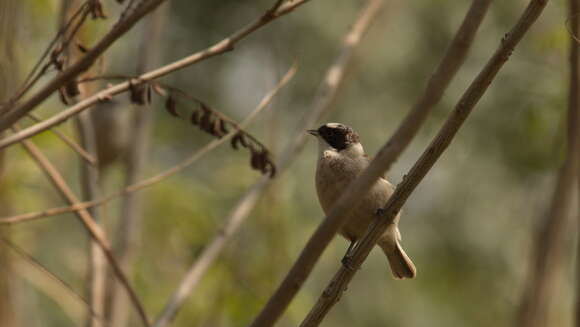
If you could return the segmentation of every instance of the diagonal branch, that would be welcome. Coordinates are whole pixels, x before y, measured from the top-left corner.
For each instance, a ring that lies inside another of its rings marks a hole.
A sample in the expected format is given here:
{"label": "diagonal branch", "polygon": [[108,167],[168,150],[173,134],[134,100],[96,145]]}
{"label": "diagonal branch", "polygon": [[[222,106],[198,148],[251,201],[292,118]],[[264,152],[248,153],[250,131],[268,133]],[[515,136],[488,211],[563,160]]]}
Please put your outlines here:
{"label": "diagonal branch", "polygon": [[423,93],[394,133],[389,140],[384,150],[386,170],[387,172],[392,165],[406,148],[415,136],[434,106],[439,102],[445,91],[464,62],[477,31],[489,7],[491,0],[474,0],[461,25],[439,65],[431,76]]}
{"label": "diagonal branch", "polygon": [[[66,22],[62,22],[62,26],[46,48],[36,63],[30,71],[21,86],[15,93],[10,100],[7,101],[7,106],[10,106],[28,92],[48,70],[55,62],[50,62],[43,64],[51,51],[59,41],[63,39],[65,34],[74,35],[78,29],[82,25],[89,14],[90,9],[87,1],[74,12]],[[76,23],[74,27],[72,27],[72,23]],[[62,47],[59,51],[63,51]],[[70,33],[71,30],[75,32]]]}
{"label": "diagonal branch", "polygon": [[[79,155],[85,161],[92,166],[96,166],[97,162],[96,158],[90,154],[84,149],[76,142],[66,135],[55,128],[51,129],[50,128],[50,132],[57,136],[57,137],[71,149]],[[36,122],[43,121],[31,113],[26,116]]]}
{"label": "diagonal branch", "polygon": [[[150,326],[144,309],[132,287],[131,287],[127,278],[119,266],[112,252],[109,242],[106,238],[104,233],[100,226],[95,223],[89,212],[85,208],[75,212],[80,221],[89,233],[92,239],[99,245],[113,269],[115,274],[126,290],[142,321],[145,326]],[[79,201],[62,176],[43,153],[30,141],[26,140],[21,142],[25,149],[47,176],[64,199],[72,205],[78,204]]]}
{"label": "diagonal branch", "polygon": [[[271,184],[273,179],[263,176],[242,196],[228,215],[223,226],[203,250],[195,262],[191,265],[161,313],[154,323],[153,327],[164,327],[172,320],[199,283],[201,279],[226,245],[253,209],[260,198]],[[382,4],[382,0],[369,0],[370,6],[364,8],[357,20],[345,37],[343,42],[343,46],[337,59],[330,68],[318,91],[311,111],[306,115],[303,123],[299,124],[300,128],[296,132],[292,142],[281,152],[286,156],[280,160],[279,173],[283,172],[290,164],[305,144],[306,136],[303,127],[312,125],[326,112],[331,108],[331,104],[343,79],[345,69],[350,62],[355,48],[370,25],[370,23],[379,10]]]}
{"label": "diagonal branch", "polygon": [[106,324],[102,316],[93,311],[88,302],[84,297],[74,290],[70,284],[52,272],[32,256],[17,245],[5,237],[0,236],[0,242],[4,243],[5,246],[9,248],[24,261],[44,275],[49,279],[53,281],[63,289],[66,293],[83,307],[92,316]]}
{"label": "diagonal branch", "polygon": [[[189,166],[211,151],[227,141],[237,134],[238,130],[234,130],[226,135],[209,143],[178,164],[156,175],[126,187],[121,191],[117,192],[96,200],[76,203],[72,205],[64,207],[53,208],[37,212],[29,213],[0,219],[0,224],[13,224],[66,213],[73,212],[97,206],[104,204],[117,198],[140,190],[160,182],[167,178],[176,174]],[[240,130],[245,128],[255,117],[258,113],[267,108],[277,93],[294,75],[296,68],[292,67],[280,81],[274,89],[265,95],[255,110],[246,117],[239,125]]]}
{"label": "diagonal branch", "polygon": [[72,80],[80,74],[88,69],[98,57],[104,53],[111,45],[132,28],[140,19],[153,10],[165,0],[149,0],[140,6],[122,21],[115,25],[109,33],[104,36],[101,40],[80,59],[60,74],[53,78],[49,83],[23,103],[12,108],[4,109],[0,110],[7,112],[1,116],[0,125],[0,131],[5,131],[41,103],[52,94],[61,87]]}
{"label": "diagonal branch", "polygon": [[[438,102],[457,71],[464,61],[477,31],[489,7],[491,0],[474,0],[471,5],[461,25],[438,68],[431,78],[425,91],[413,108],[384,147],[384,166],[387,170],[407,146],[425,120],[431,109]],[[300,326],[318,326],[331,309],[339,300],[349,281],[350,280],[340,272],[333,278]]]}
{"label": "diagonal branch", "polygon": [[[133,80],[123,82],[105,89],[50,118],[41,123],[31,126],[19,132],[0,140],[0,150],[19,141],[37,134],[51,127],[61,123],[73,116],[87,109],[101,101],[108,99],[117,94],[128,91],[131,87],[147,81],[156,79],[201,61],[226,52],[232,50],[235,44],[260,28],[274,20],[291,12],[298,7],[311,0],[294,0],[281,5],[276,12],[272,13],[268,11],[253,22],[212,46],[182,59],[162,67],[139,76]],[[50,94],[40,99],[31,99],[24,104],[13,110],[10,115],[3,116],[0,120],[0,131],[4,130],[9,127],[15,122],[41,102]],[[164,0],[151,0],[157,4]],[[125,25],[128,20],[124,20],[120,25]],[[63,85],[61,81],[58,86]]]}
{"label": "diagonal branch", "polygon": [[[392,221],[412,192],[424,177],[451,142],[454,136],[493,80],[497,73],[508,59],[516,45],[539,16],[548,0],[532,0],[516,24],[509,33],[504,36],[500,46],[461,98],[446,122],[438,134],[398,187],[387,203],[382,217],[357,245],[354,250],[352,258],[352,264],[353,270],[340,270],[338,274],[344,277],[344,286],[346,286],[375,244],[378,238]],[[253,327],[272,326],[284,311],[308,276],[322,253],[337,231],[344,223],[347,216],[366,192],[385,171],[385,154],[384,146],[365,171],[352,183],[335,204],[330,213],[311,237],[297,260],[284,280],[252,324]],[[339,293],[345,289],[341,288]]]}

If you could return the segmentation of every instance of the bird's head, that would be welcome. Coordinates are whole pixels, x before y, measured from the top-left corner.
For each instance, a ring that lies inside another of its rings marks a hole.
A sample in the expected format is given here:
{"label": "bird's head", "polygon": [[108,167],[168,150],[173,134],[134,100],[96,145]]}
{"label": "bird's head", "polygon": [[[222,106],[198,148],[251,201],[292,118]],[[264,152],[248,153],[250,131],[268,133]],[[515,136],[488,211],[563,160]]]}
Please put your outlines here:
{"label": "bird's head", "polygon": [[308,130],[309,133],[317,137],[321,143],[321,145],[325,145],[337,151],[338,152],[349,149],[354,146],[360,146],[360,141],[359,136],[351,127],[338,123],[327,123],[314,130]]}

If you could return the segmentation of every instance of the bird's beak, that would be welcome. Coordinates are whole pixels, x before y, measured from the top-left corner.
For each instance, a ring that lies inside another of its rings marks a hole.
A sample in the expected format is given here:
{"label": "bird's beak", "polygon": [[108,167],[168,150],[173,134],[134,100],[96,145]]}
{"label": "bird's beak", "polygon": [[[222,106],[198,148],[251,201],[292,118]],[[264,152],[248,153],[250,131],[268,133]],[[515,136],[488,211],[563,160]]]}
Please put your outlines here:
{"label": "bird's beak", "polygon": [[318,136],[319,134],[317,130],[313,129],[311,130],[307,130],[308,133],[314,136]]}

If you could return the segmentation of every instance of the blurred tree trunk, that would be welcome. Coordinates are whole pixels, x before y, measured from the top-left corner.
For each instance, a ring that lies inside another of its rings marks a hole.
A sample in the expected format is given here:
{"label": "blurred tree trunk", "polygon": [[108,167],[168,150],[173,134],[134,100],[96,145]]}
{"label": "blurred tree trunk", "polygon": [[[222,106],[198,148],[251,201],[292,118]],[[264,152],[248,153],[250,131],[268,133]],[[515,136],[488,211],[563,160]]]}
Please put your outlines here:
{"label": "blurred tree trunk", "polygon": [[532,258],[528,272],[528,279],[514,326],[536,327],[551,326],[549,315],[549,305],[558,295],[553,292],[557,273],[562,271],[561,267],[565,262],[565,240],[567,231],[570,226],[570,212],[573,205],[573,196],[577,178],[578,159],[580,148],[579,108],[580,104],[580,75],[579,66],[580,54],[576,38],[579,34],[580,28],[578,0],[569,0],[568,16],[570,20],[570,32],[569,73],[568,110],[566,118],[566,150],[564,162],[558,172],[557,178],[550,205],[533,240]]}
{"label": "blurred tree trunk", "polygon": [[[16,27],[18,21],[19,7],[19,0],[0,0],[0,103],[7,101],[11,94],[15,91],[18,81],[18,77],[16,57],[14,51]],[[11,259],[6,247],[0,245],[0,326],[18,326],[15,311],[16,298],[15,285],[15,281]],[[5,182],[6,173],[4,168],[5,156],[5,151],[0,151],[0,215],[4,216],[8,214],[10,210],[10,203],[7,198],[6,191],[8,187]],[[7,228],[0,228],[0,237],[9,237]]]}
{"label": "blurred tree trunk", "polygon": [[[115,237],[115,248],[117,256],[124,271],[130,276],[134,270],[134,259],[139,243],[140,220],[142,213],[142,206],[141,195],[137,192],[128,194],[124,197]],[[127,144],[127,157],[125,163],[125,187],[137,183],[142,177],[142,173],[149,154],[149,146],[151,125],[153,114],[149,104],[133,109],[130,143]],[[145,23],[141,31],[141,40],[139,46],[139,56],[136,71],[137,76],[157,66],[162,55],[162,33],[169,8],[169,4],[163,4],[150,16],[145,19]],[[130,312],[128,299],[119,283],[113,280],[107,293],[110,294],[110,319],[112,327],[123,327],[128,326]]]}
{"label": "blurred tree trunk", "polygon": [[[93,311],[102,317],[104,314],[106,268],[105,259],[104,255],[98,245],[94,241],[90,241],[88,269],[88,288],[89,294],[88,299]],[[85,160],[79,159],[80,171],[80,181],[83,201],[89,201],[98,198],[100,194],[99,187],[99,175],[97,167],[91,166]],[[94,128],[89,115],[90,111],[86,111],[76,116],[75,123],[79,140],[81,145],[89,154],[96,156],[96,145]],[[77,44],[86,44],[86,27],[82,26],[78,33],[72,40],[65,51],[66,55],[66,65],[70,65],[82,57],[82,53]],[[61,16],[59,20],[59,29],[63,27],[84,2],[80,0],[62,0],[61,5]],[[73,81],[69,88],[77,88],[80,93],[73,98],[75,102],[91,95],[94,91],[94,87],[95,83],[78,85]],[[98,327],[102,326],[102,322],[89,315],[87,318],[87,326],[92,327]],[[98,224],[101,211],[96,207],[87,209]],[[91,68],[89,72],[95,70]]]}

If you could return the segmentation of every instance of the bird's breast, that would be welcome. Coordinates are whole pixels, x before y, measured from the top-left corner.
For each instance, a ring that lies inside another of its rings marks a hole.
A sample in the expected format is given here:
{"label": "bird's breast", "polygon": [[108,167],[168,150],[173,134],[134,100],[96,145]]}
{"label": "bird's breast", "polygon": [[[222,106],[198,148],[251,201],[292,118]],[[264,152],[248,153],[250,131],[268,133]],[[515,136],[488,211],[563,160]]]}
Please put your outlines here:
{"label": "bird's breast", "polygon": [[[329,153],[330,154],[320,156],[317,166],[316,175],[316,188],[320,204],[324,212],[328,215],[334,204],[342,194],[364,169],[366,166],[364,161],[359,161]],[[376,210],[384,206],[394,189],[392,185],[381,177],[366,193],[355,207],[351,209],[349,217],[347,217],[345,225],[341,228],[340,233],[349,240],[356,240],[362,237],[373,219],[376,219]],[[386,239],[395,239],[395,234],[391,231],[386,231]],[[399,221],[396,217],[395,224]]]}
{"label": "bird's breast", "polygon": [[341,194],[357,176],[362,169],[358,168],[354,163],[349,160],[338,158],[331,156],[323,156],[318,160],[316,175],[316,187],[321,206],[326,213]]}

